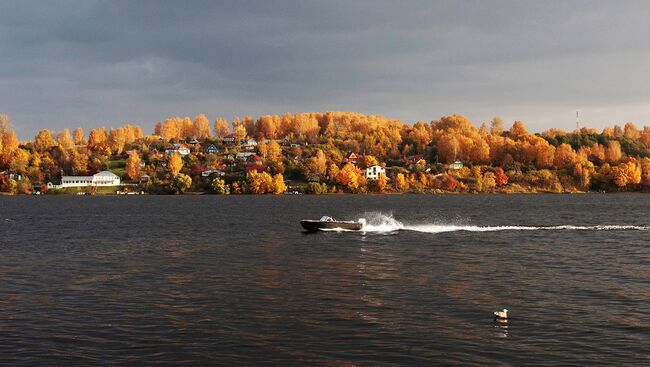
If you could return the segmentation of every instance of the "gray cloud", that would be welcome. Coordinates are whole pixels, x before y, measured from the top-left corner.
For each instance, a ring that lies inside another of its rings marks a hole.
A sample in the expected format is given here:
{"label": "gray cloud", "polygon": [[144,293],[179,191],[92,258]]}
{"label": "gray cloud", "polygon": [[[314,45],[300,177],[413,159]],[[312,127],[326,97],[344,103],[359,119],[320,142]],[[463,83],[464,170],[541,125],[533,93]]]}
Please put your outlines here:
{"label": "gray cloud", "polygon": [[11,115],[22,139],[31,137],[39,128],[90,127],[136,122],[148,129],[166,116],[206,114],[212,119],[218,116],[328,110],[349,110],[387,115],[410,122],[435,119],[447,113],[466,113],[476,124],[488,120],[494,115],[525,120],[531,131],[554,127],[572,128],[574,109],[580,109],[592,126],[633,121],[642,126],[649,116],[650,43],[646,40],[650,32],[650,6],[644,1],[549,1],[336,1],[320,2],[298,1],[177,2],[169,1],[44,1],[0,2],[0,111]]}

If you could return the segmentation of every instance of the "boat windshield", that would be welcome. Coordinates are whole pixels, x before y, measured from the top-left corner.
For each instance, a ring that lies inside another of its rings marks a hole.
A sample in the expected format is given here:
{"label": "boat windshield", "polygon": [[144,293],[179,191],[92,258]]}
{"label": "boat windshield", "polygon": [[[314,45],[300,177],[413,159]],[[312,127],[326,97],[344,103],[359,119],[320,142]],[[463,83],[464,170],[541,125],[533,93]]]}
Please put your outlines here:
{"label": "boat windshield", "polygon": [[323,216],[320,220],[322,222],[334,222],[335,220],[331,217],[327,216]]}

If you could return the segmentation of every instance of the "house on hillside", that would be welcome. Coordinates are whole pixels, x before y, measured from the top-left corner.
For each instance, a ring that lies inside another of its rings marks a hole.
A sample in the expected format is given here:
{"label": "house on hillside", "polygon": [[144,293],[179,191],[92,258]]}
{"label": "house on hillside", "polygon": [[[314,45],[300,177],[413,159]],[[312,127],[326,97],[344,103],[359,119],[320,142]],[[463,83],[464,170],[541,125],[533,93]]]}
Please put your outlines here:
{"label": "house on hillside", "polygon": [[92,176],[62,176],[60,185],[55,185],[50,182],[48,184],[48,189],[53,188],[79,187],[98,186],[119,186],[121,182],[120,177],[109,171],[102,171]]}
{"label": "house on hillside", "polygon": [[217,147],[213,144],[211,144],[207,149],[207,153],[212,154],[216,154],[218,151]]}
{"label": "house on hillside", "polygon": [[256,154],[252,152],[239,152],[241,153],[237,153],[235,157],[236,159],[242,161],[242,162],[246,162],[249,156],[254,155]]}
{"label": "house on hillside", "polygon": [[372,181],[377,180],[381,175],[386,176],[386,169],[378,165],[374,165],[374,166],[367,167],[366,169],[362,171],[362,175],[367,179]]}
{"label": "house on hillside", "polygon": [[446,166],[447,169],[454,170],[458,170],[463,168],[464,166],[463,162],[456,160],[455,162],[450,164]]}
{"label": "house on hillside", "polygon": [[234,134],[231,134],[224,136],[223,141],[226,144],[236,144],[237,140],[236,136]]}
{"label": "house on hillside", "polygon": [[190,154],[190,149],[188,145],[184,144],[180,144],[176,143],[166,149],[165,152],[166,154],[170,155],[174,153],[177,153],[183,156]]}
{"label": "house on hillside", "polygon": [[254,139],[248,139],[242,142],[243,149],[250,150],[256,149],[254,148],[258,146],[258,142]]}
{"label": "house on hillside", "polygon": [[358,162],[359,158],[359,157],[356,153],[352,152],[349,152],[345,157],[343,161],[345,163],[350,163],[356,166]]}

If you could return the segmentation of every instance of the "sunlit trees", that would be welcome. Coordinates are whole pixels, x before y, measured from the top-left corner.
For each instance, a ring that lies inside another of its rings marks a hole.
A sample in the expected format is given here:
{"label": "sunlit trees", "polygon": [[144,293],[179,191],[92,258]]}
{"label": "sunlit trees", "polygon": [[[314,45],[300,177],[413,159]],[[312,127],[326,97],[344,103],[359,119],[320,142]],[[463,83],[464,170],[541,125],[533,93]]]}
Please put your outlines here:
{"label": "sunlit trees", "polygon": [[168,162],[168,167],[172,173],[174,175],[178,174],[182,168],[184,163],[182,158],[180,154],[176,153],[172,153],[169,157]]}
{"label": "sunlit trees", "polygon": [[630,159],[628,162],[620,164],[612,169],[613,179],[615,185],[619,188],[623,188],[629,185],[635,185],[641,183],[641,168],[636,160],[637,159]]}
{"label": "sunlit trees", "polygon": [[72,138],[68,129],[65,129],[57,135],[57,141],[59,145],[63,150],[67,151],[71,151],[75,149],[75,144]]}
{"label": "sunlit trees", "polygon": [[210,186],[213,192],[217,194],[226,195],[230,194],[230,189],[229,185],[221,178],[217,177],[211,181]]}
{"label": "sunlit trees", "polygon": [[191,187],[192,183],[192,178],[187,175],[180,173],[174,175],[170,185],[174,193],[181,194],[187,191]]}
{"label": "sunlit trees", "polygon": [[518,140],[528,135],[528,133],[524,124],[522,121],[516,120],[513,124],[509,132],[509,137],[514,140]]}
{"label": "sunlit trees", "polygon": [[73,175],[84,175],[88,173],[88,168],[89,158],[86,154],[82,153],[74,152],[72,158],[72,171]]}
{"label": "sunlit trees", "polygon": [[89,135],[88,144],[88,148],[92,150],[99,150],[106,146],[107,138],[106,132],[105,128],[95,128],[97,129],[92,129]]}
{"label": "sunlit trees", "polygon": [[126,142],[126,133],[125,129],[121,127],[117,129],[110,129],[108,140],[108,147],[115,153],[119,155],[123,152]]}
{"label": "sunlit trees", "polygon": [[41,153],[46,151],[51,148],[57,145],[56,141],[54,139],[50,130],[40,130],[34,140],[34,147],[36,151]]}
{"label": "sunlit trees", "polygon": [[595,172],[595,168],[593,164],[589,161],[582,161],[575,164],[573,172],[573,176],[577,179],[579,188],[586,190],[589,189],[591,182],[592,177]]}
{"label": "sunlit trees", "polygon": [[82,128],[78,127],[80,128],[75,129],[73,133],[74,141],[75,144],[78,145],[86,145],[85,136]]}
{"label": "sunlit trees", "polygon": [[491,122],[491,129],[490,131],[491,135],[500,136],[503,132],[503,120],[499,117],[494,117]]}
{"label": "sunlit trees", "polygon": [[273,176],[273,193],[277,195],[285,193],[287,189],[286,183],[285,185],[283,174],[279,173]]}
{"label": "sunlit trees", "polygon": [[404,174],[402,173],[398,173],[395,177],[394,181],[395,189],[396,191],[401,192],[407,190],[409,185]]}
{"label": "sunlit trees", "polygon": [[19,148],[14,152],[9,165],[11,172],[21,174],[26,174],[30,161],[30,155],[28,151]]}
{"label": "sunlit trees", "polygon": [[221,118],[217,118],[214,123],[215,129],[215,133],[217,137],[222,138],[225,136],[230,134],[230,131],[229,126],[227,120]]}
{"label": "sunlit trees", "polygon": [[576,154],[570,145],[566,144],[560,144],[555,151],[555,155],[553,165],[559,169],[572,167],[576,160]]}
{"label": "sunlit trees", "polygon": [[204,114],[200,114],[194,119],[193,124],[193,137],[200,139],[205,139],[211,137],[211,130],[209,121]]}
{"label": "sunlit trees", "polygon": [[503,186],[508,184],[508,177],[505,173],[503,169],[499,167],[498,166],[495,170],[494,174],[495,182],[497,186]]}
{"label": "sunlit trees", "polygon": [[349,163],[347,163],[339,172],[336,178],[336,182],[347,189],[354,192],[365,186],[366,182],[365,178],[362,175],[360,169]]}
{"label": "sunlit trees", "polygon": [[253,194],[265,194],[274,192],[274,180],[268,173],[264,172],[259,173],[255,171],[251,171],[248,175],[247,180],[248,190]]}
{"label": "sunlit trees", "polygon": [[136,151],[131,151],[128,158],[126,162],[126,171],[127,175],[131,180],[135,181],[139,180],[140,176],[140,162],[141,162],[139,153]]}
{"label": "sunlit trees", "polygon": [[605,159],[608,163],[612,164],[616,164],[621,160],[622,156],[621,146],[619,141],[614,140],[610,140],[605,151]]}

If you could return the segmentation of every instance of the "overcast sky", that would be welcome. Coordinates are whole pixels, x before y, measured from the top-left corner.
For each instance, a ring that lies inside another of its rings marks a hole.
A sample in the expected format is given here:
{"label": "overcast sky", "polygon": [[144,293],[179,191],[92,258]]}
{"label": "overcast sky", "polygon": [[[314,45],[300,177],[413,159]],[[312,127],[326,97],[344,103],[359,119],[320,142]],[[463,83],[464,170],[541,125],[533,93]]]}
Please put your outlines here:
{"label": "overcast sky", "polygon": [[631,121],[642,127],[650,116],[650,2],[646,1],[301,1],[91,1],[16,1],[0,1],[0,112],[10,115],[21,139],[31,138],[37,130],[121,125],[138,122],[148,133],[156,122],[171,116],[191,116],[204,112],[210,119],[273,113],[336,110],[385,115],[411,123],[455,113],[467,115],[476,125],[500,115],[508,123],[521,118],[533,132],[553,127],[572,129],[575,125],[575,111],[581,109],[584,121],[595,127]]}

